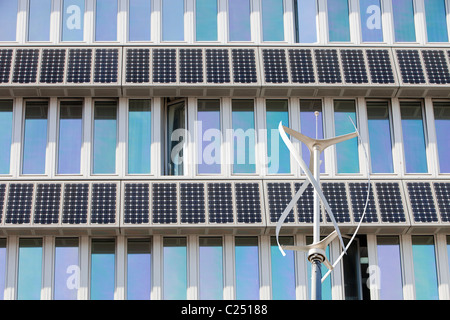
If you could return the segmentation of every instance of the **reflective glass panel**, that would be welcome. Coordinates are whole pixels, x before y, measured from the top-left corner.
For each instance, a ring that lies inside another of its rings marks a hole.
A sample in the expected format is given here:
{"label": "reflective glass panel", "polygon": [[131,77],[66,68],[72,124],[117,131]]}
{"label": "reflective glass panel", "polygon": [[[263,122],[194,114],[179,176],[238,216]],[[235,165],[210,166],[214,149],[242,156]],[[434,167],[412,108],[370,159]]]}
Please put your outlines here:
{"label": "reflective glass panel", "polygon": [[[296,289],[295,268],[295,262],[294,251],[290,250],[285,250],[286,256],[283,256],[279,249],[276,241],[276,237],[271,237],[271,258],[272,292],[272,300],[295,300],[296,296],[295,289]],[[294,241],[293,237],[279,237],[279,241],[281,245],[294,245]]]}
{"label": "reflective glass panel", "polygon": [[216,0],[196,0],[196,41],[217,41],[217,19],[218,9]]}
{"label": "reflective glass panel", "polygon": [[[354,132],[356,131],[354,125],[357,126],[355,100],[334,100],[334,108],[335,136],[339,136]],[[357,138],[353,138],[346,141],[338,143],[336,146],[337,166],[338,173],[360,173],[358,150],[358,142]]]}
{"label": "reflective glass panel", "polygon": [[233,148],[234,154],[233,161],[233,173],[255,173],[256,168],[255,161],[255,142],[256,137],[255,133],[254,104],[253,100],[232,100],[232,117],[233,139]]}
{"label": "reflective glass panel", "polygon": [[129,15],[128,19],[129,23],[129,41],[151,41],[151,0],[129,0]]}
{"label": "reflective glass panel", "polygon": [[95,30],[95,41],[117,41],[117,24],[118,4],[118,0],[96,0]]}
{"label": "reflective glass panel", "polygon": [[392,2],[394,26],[394,33],[396,42],[415,42],[416,40],[414,18],[414,11],[413,0],[396,0]]}
{"label": "reflective glass panel", "polygon": [[362,42],[383,42],[382,19],[382,13],[380,0],[359,0],[360,10],[361,27],[362,35]]}
{"label": "reflective glass panel", "polygon": [[79,174],[80,172],[82,137],[82,101],[60,101],[60,108],[59,133],[58,162],[58,174]]}
{"label": "reflective glass panel", "polygon": [[[320,99],[314,100],[305,100],[301,99],[300,102],[300,119],[301,133],[307,136],[312,138],[323,139],[323,124],[322,103]],[[307,165],[309,166],[310,160],[310,152],[306,145],[302,143],[302,157]],[[320,156],[321,162],[320,169],[322,173],[325,172],[324,152]],[[318,114],[316,118],[316,111]]]}
{"label": "reflective glass panel", "polygon": [[434,102],[434,112],[436,133],[438,153],[439,155],[439,165],[441,173],[450,173],[450,147],[449,143],[450,131],[450,103],[446,102]]}
{"label": "reflective glass panel", "polygon": [[262,15],[263,41],[284,41],[284,18],[283,20],[284,13],[283,4],[283,0],[262,0],[261,4],[262,6]]}
{"label": "reflective glass panel", "polygon": [[184,167],[183,160],[186,135],[186,131],[185,129],[186,125],[185,100],[174,103],[167,106],[167,140],[168,142],[167,155],[168,175],[183,175],[184,171]]}
{"label": "reflective glass panel", "polygon": [[94,118],[94,124],[93,163],[93,174],[110,174],[115,173],[116,145],[117,135],[117,103],[114,101],[95,101]]}
{"label": "reflective glass panel", "polygon": [[[361,259],[359,254],[360,246],[359,241],[354,240],[351,244],[347,249],[346,253],[343,257],[342,262],[343,270],[344,286],[345,300],[362,300],[361,281]],[[344,244],[347,246],[350,240],[344,237]]]}
{"label": "reflective glass panel", "polygon": [[402,276],[401,257],[399,238],[396,236],[377,236],[377,249],[378,269],[374,275],[379,282],[380,298],[382,300],[403,300]]}
{"label": "reflective glass panel", "polygon": [[45,172],[46,149],[47,143],[47,127],[48,105],[47,101],[26,101],[24,136],[22,174],[44,174]]}
{"label": "reflective glass panel", "polygon": [[127,250],[127,300],[149,300],[151,291],[151,241],[148,239],[128,239]]}
{"label": "reflective glass panel", "polygon": [[18,8],[18,0],[5,0],[0,2],[0,41],[16,41],[17,16]]}
{"label": "reflective glass panel", "polygon": [[12,100],[4,101],[0,101],[0,150],[3,150],[0,154],[0,174],[9,174],[10,170],[11,142],[12,144],[12,131],[13,109],[13,104]]}
{"label": "reflective glass panel", "polygon": [[149,174],[151,170],[151,111],[151,100],[129,100],[128,129],[128,173],[133,174]]}
{"label": "reflective glass panel", "polygon": [[289,127],[289,123],[288,100],[266,100],[266,120],[267,136],[268,166],[268,174],[283,174],[290,173],[290,152],[286,145],[283,141],[278,130],[280,121],[284,126]]}
{"label": "reflective glass panel", "polygon": [[184,0],[162,0],[162,41],[184,41]]}
{"label": "reflective glass panel", "polygon": [[228,10],[229,26],[228,24],[229,32],[229,41],[251,41],[251,33],[250,12],[251,14],[250,0],[228,0]]}
{"label": "reflective glass panel", "polygon": [[42,278],[42,239],[19,239],[18,275],[17,276],[17,300],[40,300],[41,296]]}
{"label": "reflective glass panel", "polygon": [[91,256],[91,269],[90,298],[92,300],[114,300],[115,282],[115,239],[92,239]]}
{"label": "reflective glass panel", "polygon": [[84,31],[84,20],[85,4],[85,0],[63,0],[62,25],[62,41],[83,41],[84,37],[83,35]]}
{"label": "reflective glass panel", "polygon": [[199,278],[200,286],[199,291],[201,300],[219,300],[223,299],[223,255],[222,238],[214,238],[200,237],[199,242],[200,247],[199,254]]}
{"label": "reflective glass panel", "polygon": [[52,4],[52,0],[29,0],[28,30],[28,41],[50,41],[50,20]]}
{"label": "reflective glass panel", "polygon": [[370,154],[372,170],[373,173],[393,173],[393,167],[392,148],[391,135],[390,120],[389,105],[387,101],[367,101],[366,106],[367,104],[368,123],[370,146]]}
{"label": "reflective glass panel", "polygon": [[301,43],[313,43],[317,42],[317,16],[318,12],[317,7],[317,0],[296,0],[294,4],[295,4],[295,30],[296,42]]}
{"label": "reflective glass panel", "polygon": [[445,0],[424,0],[425,4],[425,12],[427,31],[427,36],[428,42],[448,42],[448,36],[446,16],[446,9]]}
{"label": "reflective glass panel", "polygon": [[334,42],[341,42],[350,41],[349,11],[348,0],[327,0],[328,25],[329,35],[329,41]]}
{"label": "reflective glass panel", "polygon": [[164,268],[163,272],[164,276],[163,295],[164,300],[187,300],[187,255],[186,238],[164,238],[163,241]]}
{"label": "reflective glass panel", "polygon": [[426,145],[423,120],[422,115],[422,106],[421,102],[409,101],[400,101],[403,136],[403,142],[406,173],[428,173],[426,153]]}
{"label": "reflective glass panel", "polygon": [[235,237],[235,263],[236,295],[236,300],[259,300],[259,291],[260,287],[259,280],[259,266],[258,243],[258,237]]}
{"label": "reflective glass panel", "polygon": [[434,236],[412,236],[413,258],[414,270],[415,288],[416,300],[439,300],[438,284],[436,260],[434,241]]}
{"label": "reflective glass panel", "polygon": [[3,300],[4,298],[5,283],[6,277],[6,263],[7,263],[6,259],[7,253],[6,246],[7,242],[6,239],[0,239],[0,300]]}
{"label": "reflective glass panel", "polygon": [[[333,275],[331,273],[324,281],[322,284],[322,300],[332,300],[332,286],[331,279]],[[311,268],[311,263],[308,261],[306,261],[307,267],[307,275],[308,293],[308,297],[311,297],[311,281],[312,277]],[[312,244],[313,240],[313,237],[307,235],[306,239],[307,245]],[[323,277],[328,271],[328,269],[322,264],[321,273]],[[328,245],[325,252],[328,259],[330,259],[330,250]],[[321,240],[323,239],[322,237]]]}
{"label": "reflective glass panel", "polygon": [[54,277],[54,300],[77,300],[77,293],[79,286],[80,269],[79,266],[79,257],[78,238],[55,238],[55,254]]}
{"label": "reflective glass panel", "polygon": [[448,265],[450,269],[450,236],[448,236],[446,237],[447,241],[447,249]]}
{"label": "reflective glass panel", "polygon": [[197,131],[198,139],[197,146],[198,174],[220,174],[221,170],[221,131],[220,104],[220,100],[198,100],[197,121]]}

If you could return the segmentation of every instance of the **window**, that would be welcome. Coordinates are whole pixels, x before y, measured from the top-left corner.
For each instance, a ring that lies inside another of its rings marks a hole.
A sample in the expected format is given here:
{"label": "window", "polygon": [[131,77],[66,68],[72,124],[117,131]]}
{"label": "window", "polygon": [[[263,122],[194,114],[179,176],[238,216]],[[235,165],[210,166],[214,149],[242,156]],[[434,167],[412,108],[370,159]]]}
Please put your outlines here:
{"label": "window", "polygon": [[198,100],[197,120],[198,150],[197,160],[198,162],[198,174],[221,174],[221,131],[220,104],[220,100]]}
{"label": "window", "polygon": [[42,239],[30,239],[19,239],[18,273],[17,278],[17,300],[39,300],[41,296],[42,278]]}
{"label": "window", "polygon": [[7,243],[6,239],[0,239],[0,300],[4,300],[4,295],[6,276],[6,269],[7,263],[6,259],[7,253],[6,245]]}
{"label": "window", "polygon": [[259,267],[258,244],[258,237],[235,237],[235,265],[236,297],[237,300],[259,300],[259,292],[260,288],[259,279]]}
{"label": "window", "polygon": [[184,0],[162,0],[162,41],[184,41],[184,10],[185,12],[184,4]]}
{"label": "window", "polygon": [[204,237],[199,237],[199,244],[200,248],[199,253],[199,295],[201,300],[219,300],[223,299],[223,251],[222,238]]}
{"label": "window", "polygon": [[403,140],[404,156],[406,171],[408,173],[428,173],[426,153],[426,146],[424,126],[422,115],[422,104],[418,101],[402,101],[400,103],[402,128],[403,134]]}
{"label": "window", "polygon": [[295,35],[297,43],[315,43],[318,41],[317,36],[317,16],[318,12],[317,5],[317,0],[297,0],[294,2],[295,8]]}
{"label": "window", "polygon": [[372,173],[394,173],[393,166],[391,132],[389,105],[387,101],[367,101],[368,127],[369,131],[370,147],[371,168]]}
{"label": "window", "polygon": [[436,133],[437,145],[439,157],[439,165],[440,173],[450,173],[450,162],[447,160],[450,159],[450,147],[448,142],[448,138],[450,135],[450,102],[434,102],[434,112]]}
{"label": "window", "polygon": [[283,0],[262,0],[261,4],[262,6],[262,21],[263,41],[284,41],[284,18],[283,20],[284,13],[283,4]]}
{"label": "window", "polygon": [[128,41],[151,41],[151,0],[129,0],[129,15],[128,20],[129,24],[129,28]]}
{"label": "window", "polygon": [[251,30],[250,15],[251,11],[250,0],[228,0],[228,15],[229,41],[251,41]]}
{"label": "window", "polygon": [[52,0],[29,0],[28,30],[28,41],[50,41],[50,20],[52,5]]}
{"label": "window", "polygon": [[186,238],[164,238],[163,241],[164,268],[163,273],[163,299],[168,300],[187,300],[187,243]]}
{"label": "window", "polygon": [[179,99],[167,103],[167,152],[166,156],[167,158],[165,163],[167,167],[165,172],[169,175],[184,175],[184,165],[183,160],[186,135],[186,114],[185,109],[186,103],[186,99]]}
{"label": "window", "polygon": [[83,41],[84,37],[84,20],[85,4],[85,0],[63,0],[62,25],[62,41]]}
{"label": "window", "polygon": [[[309,137],[316,139],[323,139],[323,123],[322,104],[321,100],[317,99],[312,100],[302,99],[300,102],[300,117],[301,133]],[[308,166],[310,162],[310,152],[306,145],[302,143],[302,157]],[[320,157],[322,162],[321,161],[320,169],[322,173],[325,172],[324,153],[321,153]],[[316,118],[316,112],[318,112],[318,116]]]}
{"label": "window", "polygon": [[327,0],[328,25],[329,37],[329,42],[346,42],[350,41],[349,11],[348,0]]}
{"label": "window", "polygon": [[289,127],[289,123],[288,100],[266,100],[266,119],[267,137],[268,167],[268,174],[285,174],[290,173],[290,154],[289,150],[283,141],[279,133],[278,127],[281,121],[284,126]]}
{"label": "window", "polygon": [[[286,256],[282,255],[279,249],[276,241],[276,237],[271,237],[271,263],[272,295],[272,300],[295,300],[296,296],[295,289],[296,289],[295,268],[295,262],[294,251],[290,250],[286,250]],[[285,246],[290,245],[294,245],[294,241],[293,237],[280,237],[279,240],[280,244]]]}
{"label": "window", "polygon": [[45,172],[46,153],[47,141],[47,127],[48,105],[48,101],[27,101],[25,108],[24,140],[23,145],[23,153],[22,174],[44,174]]}
{"label": "window", "polygon": [[413,261],[414,269],[415,288],[416,300],[439,300],[438,284],[436,260],[434,241],[434,236],[412,236]]}
{"label": "window", "polygon": [[379,280],[380,300],[402,300],[403,298],[402,276],[401,257],[399,238],[396,236],[377,236],[377,257],[378,261],[377,268],[374,275]]}
{"label": "window", "polygon": [[216,0],[196,0],[196,19],[195,17],[196,25],[196,41],[217,41],[218,35],[217,23],[217,19],[218,9]]}
{"label": "window", "polygon": [[[354,132],[355,130],[352,121],[356,127],[357,125],[355,100],[334,100],[334,110],[335,136],[339,136]],[[360,173],[358,150],[358,142],[357,138],[353,138],[337,144],[336,143],[337,166],[337,173]]]}
{"label": "window", "polygon": [[117,24],[118,4],[118,0],[96,0],[95,19],[95,41],[117,41]]}
{"label": "window", "polygon": [[77,290],[79,287],[79,276],[80,278],[78,239],[76,238],[55,238],[55,254],[54,277],[54,300],[77,300]]}
{"label": "window", "polygon": [[232,100],[232,117],[233,139],[233,173],[256,173],[255,154],[255,144],[256,138],[255,131],[254,108],[254,100]]}
{"label": "window", "polygon": [[148,239],[128,239],[127,250],[127,300],[149,300],[151,291],[151,241]]}
{"label": "window", "polygon": [[18,0],[8,0],[6,1],[0,1],[0,41],[16,41],[17,18],[18,8]]}
{"label": "window", "polygon": [[92,239],[91,256],[91,268],[90,297],[91,300],[114,300],[115,282],[115,239]]}
{"label": "window", "polygon": [[380,0],[359,0],[360,10],[360,17],[362,36],[362,42],[383,42],[382,17],[382,13]]}
{"label": "window", "polygon": [[117,130],[117,103],[114,101],[95,101],[94,112],[94,138],[93,147],[93,174],[111,174],[115,173]]}
{"label": "window", "polygon": [[446,9],[445,0],[425,0],[425,14],[427,30],[427,36],[428,42],[448,42],[448,34],[446,18]]}
{"label": "window", "polygon": [[[331,280],[332,274],[330,274],[325,280],[322,284],[322,300],[332,300],[332,284]],[[312,277],[311,264],[309,261],[306,261],[307,267],[307,276],[308,292],[308,296],[311,297],[311,281]],[[306,241],[308,245],[313,243],[313,237],[309,236],[306,236]],[[330,246],[327,246],[325,253],[328,259],[330,259]],[[328,269],[323,265],[322,270],[321,268],[322,274],[323,277],[327,271],[328,273]],[[323,239],[322,237],[321,240]]]}
{"label": "window", "polygon": [[149,174],[151,170],[151,100],[129,100],[128,127],[128,173],[133,174]]}
{"label": "window", "polygon": [[60,108],[59,133],[58,162],[58,174],[79,174],[80,172],[82,138],[82,101],[60,101]]}
{"label": "window", "polygon": [[13,107],[13,103],[12,100],[6,100],[4,101],[0,100],[0,150],[3,150],[0,154],[0,174],[10,174],[10,159],[11,155],[12,133]]}
{"label": "window", "polygon": [[415,42],[416,40],[414,18],[414,11],[413,0],[396,0],[392,2],[394,26],[394,36],[396,42]]}

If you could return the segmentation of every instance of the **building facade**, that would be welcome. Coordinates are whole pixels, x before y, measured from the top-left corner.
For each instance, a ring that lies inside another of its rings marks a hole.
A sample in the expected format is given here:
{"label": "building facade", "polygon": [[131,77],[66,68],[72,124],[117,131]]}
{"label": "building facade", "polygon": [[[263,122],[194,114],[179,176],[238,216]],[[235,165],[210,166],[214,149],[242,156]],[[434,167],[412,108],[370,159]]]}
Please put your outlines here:
{"label": "building facade", "polygon": [[[39,299],[249,299],[309,299],[310,265],[304,253],[289,251],[284,258],[275,243],[275,226],[281,214],[306,177],[278,135],[279,122],[310,137],[329,138],[354,131],[353,122],[361,136],[325,150],[321,164],[321,185],[347,242],[358,225],[370,190],[366,215],[347,255],[323,283],[323,299],[450,299],[450,90],[449,0],[0,0],[0,280],[0,297],[6,300]],[[291,212],[281,230],[281,243],[303,245],[312,242],[312,190],[310,186]],[[334,230],[330,218],[322,211],[322,230],[324,237]],[[342,252],[338,240],[326,250],[332,263]],[[309,163],[307,148],[292,138],[296,151]]]}

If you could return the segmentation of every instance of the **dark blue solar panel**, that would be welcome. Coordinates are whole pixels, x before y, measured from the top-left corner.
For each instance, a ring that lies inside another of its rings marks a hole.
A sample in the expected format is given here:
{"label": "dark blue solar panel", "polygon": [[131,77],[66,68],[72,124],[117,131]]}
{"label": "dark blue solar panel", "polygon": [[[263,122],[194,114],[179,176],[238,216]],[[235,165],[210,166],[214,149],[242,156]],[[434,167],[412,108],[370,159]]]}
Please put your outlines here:
{"label": "dark blue solar panel", "polygon": [[230,75],[229,54],[227,49],[206,49],[206,75],[208,83],[230,83]]}
{"label": "dark blue solar panel", "polygon": [[150,49],[127,49],[126,68],[126,82],[131,83],[148,83],[150,75]]}
{"label": "dark blue solar panel", "polygon": [[176,74],[177,67],[176,62],[176,49],[153,49],[153,62],[152,66],[153,74],[153,82],[158,83],[172,83],[176,82],[177,75]]}
{"label": "dark blue solar panel", "polygon": [[368,78],[366,70],[363,52],[362,50],[353,50],[347,49],[345,50],[341,50],[341,57],[344,75],[345,82],[349,83],[358,84],[368,83]]}
{"label": "dark blue solar panel", "polygon": [[[349,183],[349,188],[352,207],[355,222],[360,222],[366,203],[367,199],[368,185],[367,183]],[[376,207],[373,188],[371,187],[365,215],[363,222],[367,223],[371,223],[378,222],[377,210]]]}
{"label": "dark blue solar panel", "polygon": [[119,56],[118,49],[96,49],[95,53],[94,76],[94,83],[116,83],[118,80]]}
{"label": "dark blue solar panel", "polygon": [[235,183],[235,192],[237,219],[239,223],[260,223],[262,220],[261,215],[260,192],[259,183]]}
{"label": "dark blue solar panel", "polygon": [[395,83],[395,80],[393,72],[392,67],[390,56],[388,50],[382,49],[378,50],[367,50],[366,53],[372,83],[382,84],[386,84]]}
{"label": "dark blue solar panel", "polygon": [[446,182],[435,182],[433,184],[435,192],[437,202],[441,219],[442,222],[450,222],[450,183]]}
{"label": "dark blue solar panel", "polygon": [[6,213],[6,223],[13,224],[26,224],[30,223],[31,211],[32,207],[33,191],[34,187],[33,184],[10,184],[8,194],[8,201]]}
{"label": "dark blue solar panel", "polygon": [[233,72],[234,82],[237,83],[257,83],[257,74],[255,53],[254,49],[232,49]]}
{"label": "dark blue solar panel", "polygon": [[444,51],[440,50],[423,50],[422,55],[424,62],[429,82],[429,83],[434,84],[446,84],[450,83],[450,74],[446,60]]}
{"label": "dark blue solar panel", "polygon": [[[346,188],[344,183],[322,183],[322,187],[324,195],[328,202],[334,215],[336,222],[341,223],[345,223],[350,222],[350,217],[347,196]],[[327,221],[331,222],[330,218],[327,213]]]}
{"label": "dark blue solar panel", "polygon": [[139,224],[145,223],[149,223],[150,207],[149,201],[150,197],[149,184],[145,183],[128,183],[125,185],[124,206],[124,223]]}
{"label": "dark blue solar panel", "polygon": [[109,183],[98,183],[92,185],[91,214],[91,223],[108,224],[115,223],[116,219],[116,209],[117,185]]}
{"label": "dark blue solar panel", "polygon": [[92,49],[69,49],[68,61],[67,74],[67,83],[90,83],[91,81],[92,53]]}
{"label": "dark blue solar panel", "polygon": [[37,79],[37,75],[39,58],[39,49],[17,49],[16,52],[15,63],[13,75],[13,83],[35,83]]}
{"label": "dark blue solar panel", "polygon": [[190,224],[203,223],[205,222],[205,204],[204,185],[201,183],[180,183],[180,198],[181,218],[181,222]]}
{"label": "dark blue solar panel", "polygon": [[176,223],[177,221],[177,185],[174,183],[154,183],[152,186],[152,219],[153,223],[159,223],[163,224]]}
{"label": "dark blue solar panel", "polygon": [[233,200],[232,187],[231,183],[207,183],[208,195],[208,201],[209,223],[233,223]]}
{"label": "dark blue solar panel", "polygon": [[58,83],[63,83],[64,79],[64,74],[66,54],[66,49],[44,49],[42,53],[41,65],[40,70],[40,82],[43,83],[53,84]]}
{"label": "dark blue solar panel", "polygon": [[34,211],[34,223],[43,224],[55,224],[59,222],[59,214],[61,195],[61,184],[38,184],[36,193],[36,197]]}
{"label": "dark blue solar panel", "polygon": [[397,50],[397,57],[403,82],[410,84],[415,84],[426,83],[425,78],[418,50]]}
{"label": "dark blue solar panel", "polygon": [[[274,183],[270,182],[272,183],[267,183],[268,200],[270,219],[271,222],[278,222],[279,218],[291,200],[292,198],[291,184],[289,182],[281,183]],[[284,222],[294,222],[295,220],[292,209],[287,216]]]}
{"label": "dark blue solar panel", "polygon": [[87,222],[89,191],[89,184],[82,184],[75,183],[71,184],[65,184],[64,189],[64,200],[62,216],[62,222],[66,224],[86,224]]}
{"label": "dark blue solar panel", "polygon": [[201,49],[180,49],[179,53],[180,55],[179,69],[180,77],[180,82],[185,83],[203,83],[203,54]]}
{"label": "dark blue solar panel", "polygon": [[286,58],[286,52],[282,49],[265,49],[262,51],[263,55],[263,59],[265,79],[266,83],[288,83],[288,76]]}
{"label": "dark blue solar panel", "polygon": [[329,83],[327,84],[341,83],[342,81],[339,62],[338,54],[336,49],[316,49],[315,53],[317,72],[320,83]]}
{"label": "dark blue solar panel", "polygon": [[406,221],[402,198],[400,188],[398,183],[394,182],[381,182],[376,184],[376,188],[381,217],[382,222],[388,222],[397,223]]}
{"label": "dark blue solar panel", "polygon": [[[314,223],[314,188],[310,183],[299,199],[297,203],[297,207],[298,215],[299,222],[306,223]],[[301,188],[301,183],[295,183],[295,193]],[[320,214],[320,221],[322,221],[322,214]]]}
{"label": "dark blue solar panel", "polygon": [[0,83],[8,83],[10,78],[11,68],[12,58],[13,54],[13,50],[11,49],[0,49]]}
{"label": "dark blue solar panel", "polygon": [[425,182],[408,182],[407,186],[411,207],[415,222],[438,222],[438,219],[431,188],[430,184]]}
{"label": "dark blue solar panel", "polygon": [[314,83],[315,81],[314,67],[313,63],[311,50],[307,49],[289,49],[289,59],[291,75],[293,83]]}

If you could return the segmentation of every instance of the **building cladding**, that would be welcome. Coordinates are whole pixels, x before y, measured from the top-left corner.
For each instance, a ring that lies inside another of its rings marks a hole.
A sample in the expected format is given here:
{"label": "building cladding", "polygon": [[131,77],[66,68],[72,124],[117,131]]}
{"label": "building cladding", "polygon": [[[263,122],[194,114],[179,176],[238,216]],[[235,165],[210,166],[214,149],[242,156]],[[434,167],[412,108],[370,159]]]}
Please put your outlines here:
{"label": "building cladding", "polygon": [[[323,283],[324,299],[450,299],[450,145],[450,61],[448,1],[439,0],[0,0],[0,251],[0,299],[168,299],[309,299],[310,269],[305,253],[289,251],[283,258],[275,242],[275,224],[306,178],[279,136],[279,122],[310,137],[328,138],[353,132],[356,124],[360,137],[326,149],[321,159],[321,186],[343,234],[351,236],[360,222],[367,201],[366,215],[347,255]],[[287,217],[281,231],[281,243],[291,246],[312,243],[313,189],[310,185]],[[322,208],[321,230],[324,237],[333,230],[333,223]],[[336,239],[326,251],[332,263],[339,257],[342,249]],[[309,163],[309,152],[299,141],[291,139],[298,153]]]}

